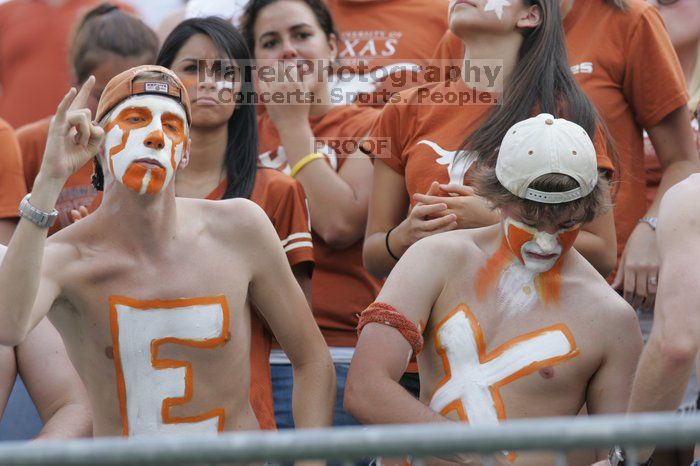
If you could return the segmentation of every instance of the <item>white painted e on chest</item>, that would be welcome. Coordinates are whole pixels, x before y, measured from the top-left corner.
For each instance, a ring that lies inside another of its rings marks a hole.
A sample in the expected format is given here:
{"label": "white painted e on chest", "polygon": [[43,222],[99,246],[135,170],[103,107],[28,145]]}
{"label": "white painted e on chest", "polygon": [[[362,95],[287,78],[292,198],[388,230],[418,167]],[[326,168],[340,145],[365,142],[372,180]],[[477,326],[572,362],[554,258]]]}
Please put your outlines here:
{"label": "white painted e on chest", "polygon": [[226,343],[229,324],[229,313],[225,297],[145,301],[113,296],[110,300],[110,320],[114,350],[114,359],[123,435],[154,435],[203,433],[216,434],[223,430],[225,411],[221,406],[195,416],[180,418],[171,415],[170,410],[173,406],[184,405],[193,397],[194,383],[191,362],[160,359],[158,353],[160,345],[168,343],[188,346],[204,350],[219,347]]}

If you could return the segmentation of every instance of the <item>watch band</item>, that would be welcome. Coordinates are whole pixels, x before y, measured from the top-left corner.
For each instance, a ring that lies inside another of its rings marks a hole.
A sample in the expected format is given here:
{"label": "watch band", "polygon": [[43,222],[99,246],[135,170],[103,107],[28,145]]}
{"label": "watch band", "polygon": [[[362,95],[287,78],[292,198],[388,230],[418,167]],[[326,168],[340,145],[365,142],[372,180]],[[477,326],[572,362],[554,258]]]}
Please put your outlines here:
{"label": "watch band", "polygon": [[42,228],[49,228],[53,226],[58,216],[58,211],[55,209],[49,213],[40,210],[31,205],[29,201],[31,194],[30,192],[21,200],[19,207],[19,215],[22,217],[27,219],[36,225]]}
{"label": "watch band", "polygon": [[647,224],[655,231],[657,227],[657,217],[644,217],[638,220],[639,223],[645,223]]}

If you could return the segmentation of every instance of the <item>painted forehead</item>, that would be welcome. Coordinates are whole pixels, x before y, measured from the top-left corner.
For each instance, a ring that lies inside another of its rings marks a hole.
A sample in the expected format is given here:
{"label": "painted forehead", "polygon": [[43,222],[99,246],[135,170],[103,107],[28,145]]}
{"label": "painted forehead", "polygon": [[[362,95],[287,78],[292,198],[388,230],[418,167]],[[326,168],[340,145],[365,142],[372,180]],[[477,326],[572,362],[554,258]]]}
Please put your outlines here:
{"label": "painted forehead", "polygon": [[169,113],[178,116],[186,126],[187,120],[185,110],[178,102],[171,98],[157,95],[137,95],[129,98],[123,101],[113,109],[109,117],[110,122],[116,118],[122,111],[128,108],[147,108],[151,113],[160,115],[165,113]]}

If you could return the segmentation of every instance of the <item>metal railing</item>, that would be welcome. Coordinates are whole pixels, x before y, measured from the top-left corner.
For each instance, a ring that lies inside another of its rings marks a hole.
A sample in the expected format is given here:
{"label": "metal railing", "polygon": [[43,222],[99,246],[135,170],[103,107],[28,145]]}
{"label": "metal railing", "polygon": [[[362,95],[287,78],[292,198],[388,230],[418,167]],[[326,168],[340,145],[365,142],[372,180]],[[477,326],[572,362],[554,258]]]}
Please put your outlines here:
{"label": "metal railing", "polygon": [[[632,416],[598,416],[567,418],[535,419],[507,421],[499,425],[474,427],[457,423],[417,425],[355,427],[291,431],[228,433],[213,437],[182,436],[125,438],[102,438],[87,440],[0,443],[0,465],[5,466],[74,466],[85,465],[162,466],[166,465],[265,462],[287,462],[299,459],[323,459],[343,461],[379,456],[398,457],[409,455],[414,458],[465,453],[490,455],[504,451],[555,451],[557,464],[566,465],[566,452],[584,448],[606,448],[615,443],[623,445],[631,456],[629,464],[636,464],[636,448],[645,445],[673,446],[690,445],[700,441],[700,416],[680,416],[673,414],[645,414]],[[485,456],[485,464],[491,464],[490,456]]]}

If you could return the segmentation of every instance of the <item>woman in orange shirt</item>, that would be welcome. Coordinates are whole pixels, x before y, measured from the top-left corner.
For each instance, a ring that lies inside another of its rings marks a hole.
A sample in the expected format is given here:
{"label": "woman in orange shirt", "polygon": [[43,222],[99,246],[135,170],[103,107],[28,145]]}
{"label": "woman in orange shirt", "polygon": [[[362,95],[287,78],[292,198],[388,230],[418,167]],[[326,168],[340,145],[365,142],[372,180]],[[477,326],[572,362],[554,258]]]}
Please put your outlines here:
{"label": "woman in orange shirt", "polygon": [[[653,306],[658,276],[659,258],[654,227],[659,203],[666,189],[700,169],[692,132],[688,124],[686,107],[688,100],[683,73],[658,10],[652,3],[642,0],[560,0],[569,64],[579,84],[596,106],[609,129],[619,155],[620,174],[615,191],[615,221],[619,262],[613,286],[623,291],[624,296],[635,308],[642,306],[649,308]],[[645,201],[646,182],[642,129],[647,130],[661,165],[662,177],[658,192],[650,206]],[[448,31],[436,51],[435,58],[460,59],[465,55],[464,43]]]}
{"label": "woman in orange shirt", "polygon": [[[377,158],[364,253],[365,264],[376,277],[386,276],[406,250],[415,242],[424,237],[457,228],[474,228],[497,223],[497,217],[480,197],[474,196],[466,180],[473,164],[491,162],[506,130],[515,123],[528,118],[535,108],[576,122],[587,130],[596,143],[600,171],[610,174],[614,167],[607,155],[605,134],[594,108],[576,84],[567,66],[559,8],[555,0],[539,0],[516,2],[468,2],[457,0],[451,6],[449,21],[451,31],[462,39],[469,49],[468,64],[457,79],[432,84],[407,91],[386,106],[371,135],[391,140],[390,151],[373,154]],[[603,274],[612,270],[615,259],[615,243],[612,213],[600,216],[584,226],[574,246]]]}
{"label": "woman in orange shirt", "polygon": [[[379,111],[369,107],[334,105],[329,90],[329,70],[337,57],[338,39],[330,12],[322,0],[252,0],[246,10],[242,27],[249,48],[253,51],[259,72],[260,100],[266,104],[264,113],[259,118],[261,164],[290,173],[302,184],[308,198],[316,262],[312,284],[312,310],[332,354],[336,368],[338,392],[333,425],[355,424],[355,420],[342,410],[342,402],[345,379],[356,341],[357,315],[375,299],[380,285],[362,266],[361,253],[372,174],[371,160],[357,149],[358,141],[367,134]],[[293,427],[290,415],[292,369],[281,352],[273,352],[272,374],[278,427]],[[282,79],[270,78],[269,72],[284,71]],[[284,102],[272,102],[274,96],[283,97]]]}

